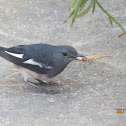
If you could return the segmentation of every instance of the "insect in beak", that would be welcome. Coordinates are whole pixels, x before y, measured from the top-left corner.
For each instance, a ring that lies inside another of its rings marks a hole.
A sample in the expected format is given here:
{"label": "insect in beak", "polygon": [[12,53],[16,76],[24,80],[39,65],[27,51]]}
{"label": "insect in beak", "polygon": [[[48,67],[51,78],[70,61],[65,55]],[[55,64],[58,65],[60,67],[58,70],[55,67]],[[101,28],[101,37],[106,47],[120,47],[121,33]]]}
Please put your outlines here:
{"label": "insect in beak", "polygon": [[85,56],[81,54],[77,54],[76,60],[84,61],[85,59],[84,60]]}

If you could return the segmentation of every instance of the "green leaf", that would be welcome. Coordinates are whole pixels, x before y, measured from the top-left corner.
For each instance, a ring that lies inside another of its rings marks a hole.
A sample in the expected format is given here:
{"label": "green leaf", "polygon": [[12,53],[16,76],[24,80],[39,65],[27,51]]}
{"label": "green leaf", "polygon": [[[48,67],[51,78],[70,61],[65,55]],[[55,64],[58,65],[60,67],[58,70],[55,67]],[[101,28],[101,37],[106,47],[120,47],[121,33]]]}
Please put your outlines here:
{"label": "green leaf", "polygon": [[85,5],[88,0],[82,0],[82,2],[80,6],[79,11],[83,11],[81,10],[83,9]]}
{"label": "green leaf", "polygon": [[112,19],[122,30],[124,33],[125,31],[121,24],[113,17],[103,8],[97,0],[96,1],[97,5],[101,8],[104,13],[108,15],[108,17]]}
{"label": "green leaf", "polygon": [[109,16],[109,18],[110,22],[112,27],[113,27],[112,20]]}
{"label": "green leaf", "polygon": [[96,4],[95,0],[94,0],[93,4],[92,15],[94,13],[95,9],[95,2]]}
{"label": "green leaf", "polygon": [[72,29],[73,24],[75,21],[75,19],[72,19],[71,27]]}
{"label": "green leaf", "polygon": [[88,8],[78,15],[72,18],[75,19],[83,16],[87,13],[88,13],[91,8],[93,4],[93,0],[91,0],[90,4],[89,4]]}
{"label": "green leaf", "polygon": [[[73,17],[75,17],[77,14],[79,10],[80,5],[82,1],[83,0],[79,0],[77,5],[75,9]],[[71,27],[72,29],[73,24],[75,20],[76,19],[72,19]]]}
{"label": "green leaf", "polygon": [[73,0],[71,6],[70,4],[69,10],[74,6],[77,0]]}
{"label": "green leaf", "polygon": [[83,0],[79,0],[77,5],[75,9],[74,16],[74,18],[77,14],[79,10],[80,6],[80,5]]}
{"label": "green leaf", "polygon": [[68,21],[68,19],[74,14],[75,8],[70,14],[67,19],[66,19],[64,23]]}

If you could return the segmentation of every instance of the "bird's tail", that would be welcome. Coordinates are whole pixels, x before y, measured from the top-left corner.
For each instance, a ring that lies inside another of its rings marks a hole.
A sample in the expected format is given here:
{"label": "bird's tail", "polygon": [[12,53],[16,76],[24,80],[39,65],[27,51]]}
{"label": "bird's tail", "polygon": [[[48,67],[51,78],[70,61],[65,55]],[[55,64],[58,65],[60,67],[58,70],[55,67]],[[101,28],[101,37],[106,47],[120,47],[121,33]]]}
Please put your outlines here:
{"label": "bird's tail", "polygon": [[0,51],[5,50],[7,49],[5,47],[1,47],[0,45]]}
{"label": "bird's tail", "polygon": [[2,47],[0,47],[0,56],[4,58],[3,56],[3,52],[8,48]]}

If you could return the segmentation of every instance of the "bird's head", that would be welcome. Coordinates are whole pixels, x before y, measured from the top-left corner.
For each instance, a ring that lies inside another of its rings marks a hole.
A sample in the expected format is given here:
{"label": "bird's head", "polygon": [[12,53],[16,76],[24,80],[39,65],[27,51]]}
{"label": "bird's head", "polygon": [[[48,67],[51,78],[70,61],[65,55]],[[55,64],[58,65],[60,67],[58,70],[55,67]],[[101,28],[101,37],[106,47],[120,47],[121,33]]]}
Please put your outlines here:
{"label": "bird's head", "polygon": [[65,45],[61,45],[63,46],[52,46],[54,47],[53,50],[52,54],[50,55],[54,55],[51,57],[53,58],[52,61],[54,62],[50,63],[54,65],[52,65],[53,69],[52,68],[51,72],[48,73],[48,77],[53,77],[57,75],[63,71],[64,69],[71,61],[76,60],[82,60],[80,59],[86,57],[84,56],[79,54],[73,47]]}
{"label": "bird's head", "polygon": [[85,56],[78,53],[73,47],[65,45],[61,45],[63,46],[59,46],[58,50],[59,56],[60,54],[61,59],[64,59],[64,61],[68,62],[68,63],[72,61],[73,60],[81,60],[82,62],[82,60]]}

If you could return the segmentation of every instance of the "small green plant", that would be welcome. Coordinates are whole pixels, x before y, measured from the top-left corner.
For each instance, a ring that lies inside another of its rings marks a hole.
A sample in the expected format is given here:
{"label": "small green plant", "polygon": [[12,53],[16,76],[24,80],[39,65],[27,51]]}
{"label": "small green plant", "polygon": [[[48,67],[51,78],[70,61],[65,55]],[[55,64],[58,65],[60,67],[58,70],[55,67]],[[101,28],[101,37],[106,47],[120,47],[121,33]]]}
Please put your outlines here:
{"label": "small green plant", "polygon": [[[75,7],[68,17],[65,21],[65,22],[69,21],[67,20],[72,17],[71,29],[73,25],[74,21],[75,23],[75,19],[76,19],[83,16],[88,13],[91,9],[92,7],[92,15],[94,13],[96,4],[99,6],[97,7],[101,7],[100,8],[108,17],[110,21],[111,25],[112,26],[113,26],[112,21],[113,21],[121,28],[124,33],[125,33],[125,31],[121,24],[112,16],[104,9],[98,1],[99,0],[90,0],[89,4],[87,8],[85,8],[85,4],[86,5],[88,0],[73,0],[71,5],[70,6],[69,10],[73,7],[75,6]],[[75,5],[76,3],[76,6]]]}

